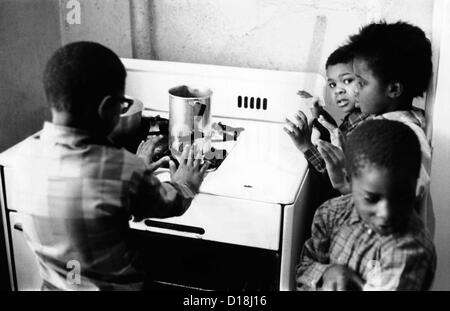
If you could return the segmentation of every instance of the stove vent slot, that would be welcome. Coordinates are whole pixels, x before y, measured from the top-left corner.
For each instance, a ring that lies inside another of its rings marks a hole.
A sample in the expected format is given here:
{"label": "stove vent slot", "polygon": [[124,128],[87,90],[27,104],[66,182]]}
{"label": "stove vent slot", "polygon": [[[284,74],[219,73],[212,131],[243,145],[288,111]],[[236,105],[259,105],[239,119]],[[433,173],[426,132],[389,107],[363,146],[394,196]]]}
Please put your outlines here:
{"label": "stove vent slot", "polygon": [[237,104],[238,108],[251,109],[263,110],[267,110],[267,102],[268,104],[267,98],[254,97],[242,96],[238,96],[237,99]]}

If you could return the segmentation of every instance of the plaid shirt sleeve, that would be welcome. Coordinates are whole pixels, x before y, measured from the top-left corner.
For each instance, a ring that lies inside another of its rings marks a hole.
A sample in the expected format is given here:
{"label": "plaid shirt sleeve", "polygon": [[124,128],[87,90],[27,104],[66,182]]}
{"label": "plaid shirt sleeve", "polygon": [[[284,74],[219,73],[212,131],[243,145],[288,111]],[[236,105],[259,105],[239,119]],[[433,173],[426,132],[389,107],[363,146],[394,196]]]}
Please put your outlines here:
{"label": "plaid shirt sleeve", "polygon": [[324,173],[326,170],[326,165],[324,159],[316,148],[311,148],[313,149],[308,149],[304,154],[305,158],[313,167],[316,171],[320,173]]}
{"label": "plaid shirt sleeve", "polygon": [[436,258],[433,246],[406,240],[395,246],[390,248],[382,254],[379,262],[367,276],[366,284],[364,286],[363,290],[390,291],[395,290],[399,291],[410,290],[415,291],[428,290],[431,284],[434,274],[436,263]]}
{"label": "plaid shirt sleeve", "polygon": [[134,202],[131,202],[132,213],[136,221],[144,218],[164,218],[178,216],[182,215],[186,211],[190,204],[196,193],[186,185],[170,182],[160,182],[160,180],[149,171],[145,171],[142,176],[137,175],[134,179],[134,183],[135,193],[133,197]]}
{"label": "plaid shirt sleeve", "polygon": [[302,250],[300,263],[297,267],[296,274],[297,290],[316,290],[325,271],[329,266],[329,249],[331,236],[329,231],[328,216],[328,212],[329,208],[326,202],[316,211],[312,227],[311,237],[305,243]]}

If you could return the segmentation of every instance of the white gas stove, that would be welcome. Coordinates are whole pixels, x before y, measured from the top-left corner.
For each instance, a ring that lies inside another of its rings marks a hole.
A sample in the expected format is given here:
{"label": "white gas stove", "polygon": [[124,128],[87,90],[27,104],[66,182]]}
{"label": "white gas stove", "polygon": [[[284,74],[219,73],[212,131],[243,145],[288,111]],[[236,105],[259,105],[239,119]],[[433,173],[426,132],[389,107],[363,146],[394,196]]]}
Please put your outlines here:
{"label": "white gas stove", "polygon": [[[169,88],[179,85],[203,85],[212,89],[213,93],[211,100],[212,122],[221,122],[229,126],[245,128],[236,141],[212,143],[214,148],[227,150],[228,155],[217,169],[208,173],[201,187],[200,192],[184,215],[166,219],[147,219],[140,222],[129,221],[131,228],[161,234],[220,243],[220,245],[235,245],[275,254],[278,290],[295,290],[295,269],[301,248],[310,226],[307,217],[315,206],[310,206],[308,198],[309,189],[307,162],[283,130],[286,117],[293,118],[295,112],[300,109],[309,115],[309,110],[296,94],[300,88],[314,94],[322,94],[325,80],[317,73],[286,72],[218,66],[144,60],[122,59],[127,71],[127,94],[143,101],[145,109],[144,115],[167,117],[169,108]],[[168,170],[161,169],[155,173],[162,181],[170,179]]]}

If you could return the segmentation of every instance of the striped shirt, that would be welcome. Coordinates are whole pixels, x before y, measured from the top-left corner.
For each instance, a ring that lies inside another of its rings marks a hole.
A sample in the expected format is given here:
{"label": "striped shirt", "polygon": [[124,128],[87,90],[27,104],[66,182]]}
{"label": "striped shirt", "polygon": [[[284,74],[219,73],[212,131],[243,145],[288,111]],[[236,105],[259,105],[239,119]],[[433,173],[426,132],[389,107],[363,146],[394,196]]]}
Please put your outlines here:
{"label": "striped shirt", "polygon": [[383,236],[379,235],[367,226],[360,217],[355,207],[352,194],[332,199],[326,202],[316,211],[312,227],[311,238],[306,241],[303,247],[300,263],[296,269],[297,290],[317,290],[325,270],[333,264],[343,265],[357,273],[365,283],[363,290],[427,290],[430,286],[433,279],[436,267],[436,255],[434,245],[423,223],[414,211],[401,232]]}
{"label": "striped shirt", "polygon": [[[185,186],[173,183],[162,183],[147,169],[143,160],[124,149],[116,148],[105,139],[94,137],[83,131],[46,122],[39,136],[31,137],[20,144],[17,158],[13,164],[15,186],[11,200],[22,217],[24,233],[28,243],[36,255],[40,266],[40,273],[47,287],[63,290],[125,290],[142,288],[144,275],[138,251],[133,247],[130,238],[129,219],[131,214],[137,218],[152,217],[161,218],[180,215],[187,209],[195,193]],[[78,278],[73,275],[74,267],[80,269],[81,274]]]}

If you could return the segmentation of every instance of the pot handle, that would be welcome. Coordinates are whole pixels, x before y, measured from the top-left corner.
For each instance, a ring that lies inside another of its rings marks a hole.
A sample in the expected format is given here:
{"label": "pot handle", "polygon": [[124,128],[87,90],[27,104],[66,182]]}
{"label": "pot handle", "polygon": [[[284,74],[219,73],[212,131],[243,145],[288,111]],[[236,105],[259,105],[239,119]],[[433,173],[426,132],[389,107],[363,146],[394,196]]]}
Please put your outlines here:
{"label": "pot handle", "polygon": [[199,101],[194,101],[189,103],[194,107],[197,106],[201,106],[198,109],[197,113],[194,113],[195,116],[203,116],[204,112],[205,112],[206,108],[207,105]]}

